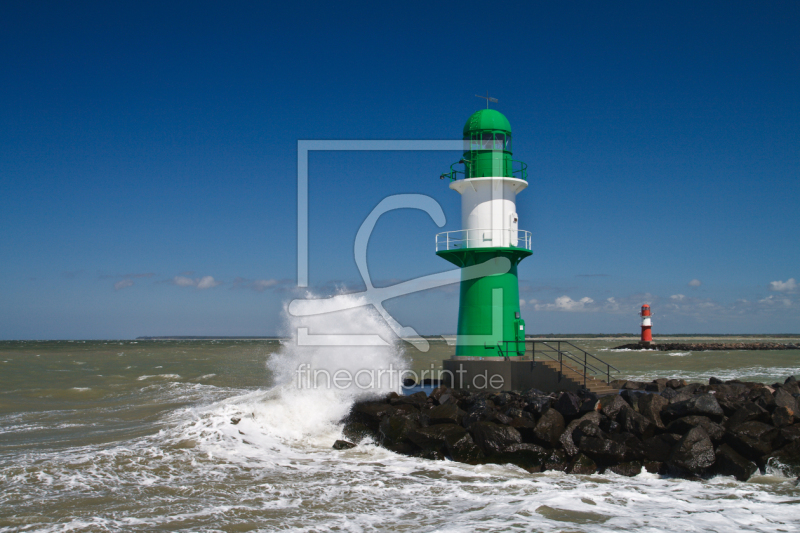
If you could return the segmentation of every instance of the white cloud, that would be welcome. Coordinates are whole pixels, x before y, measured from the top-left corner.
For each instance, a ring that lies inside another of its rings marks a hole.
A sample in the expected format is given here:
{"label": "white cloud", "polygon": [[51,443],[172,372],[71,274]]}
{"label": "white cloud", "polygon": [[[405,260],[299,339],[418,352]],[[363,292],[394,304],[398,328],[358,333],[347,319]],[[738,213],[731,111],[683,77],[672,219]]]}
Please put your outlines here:
{"label": "white cloud", "polygon": [[588,297],[584,297],[577,301],[573,300],[568,296],[564,295],[555,299],[554,303],[550,304],[535,304],[535,310],[556,311],[576,312],[593,310],[587,307],[587,305],[594,303],[594,300]]}
{"label": "white cloud", "polygon": [[114,284],[114,289],[116,290],[120,290],[131,286],[135,284],[134,283],[133,281],[129,279],[124,279]]}
{"label": "white cloud", "polygon": [[697,287],[701,286],[701,281],[697,279],[693,279],[687,284],[692,287]]}
{"label": "white cloud", "polygon": [[212,276],[205,276],[201,278],[196,278],[194,279],[183,276],[175,276],[172,281],[173,284],[183,287],[195,287],[200,290],[212,288],[223,283],[215,280]]}
{"label": "white cloud", "polygon": [[681,294],[677,294],[670,296],[670,298],[675,301],[682,301],[685,299],[685,295]]}
{"label": "white cloud", "polygon": [[196,281],[190,278],[182,276],[175,276],[173,279],[173,283],[176,285],[185,287],[188,286],[196,286]]}
{"label": "white cloud", "polygon": [[213,288],[222,282],[217,281],[211,276],[205,276],[197,280],[197,288],[202,290],[203,289]]}
{"label": "white cloud", "polygon": [[519,302],[520,307],[524,307],[526,305],[526,301],[524,299],[520,299]]}
{"label": "white cloud", "polygon": [[539,302],[540,301],[536,299],[532,299],[528,301],[529,304],[534,305],[538,304]]}
{"label": "white cloud", "polygon": [[784,292],[793,292],[797,289],[798,285],[794,278],[789,278],[786,282],[780,281],[776,281],[770,282],[769,286],[769,290],[773,291]]}
{"label": "white cloud", "polygon": [[256,280],[252,283],[253,290],[260,292],[264,291],[266,288],[273,286],[277,284],[277,280],[273,279],[266,280],[262,279]]}

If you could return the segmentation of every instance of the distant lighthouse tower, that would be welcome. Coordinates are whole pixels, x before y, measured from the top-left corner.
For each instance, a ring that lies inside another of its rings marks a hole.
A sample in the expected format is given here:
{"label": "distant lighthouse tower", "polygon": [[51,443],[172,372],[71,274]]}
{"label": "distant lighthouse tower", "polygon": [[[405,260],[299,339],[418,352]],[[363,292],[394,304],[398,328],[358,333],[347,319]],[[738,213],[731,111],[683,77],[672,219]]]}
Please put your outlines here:
{"label": "distant lighthouse tower", "polygon": [[[532,254],[530,232],[518,229],[519,218],[516,207],[516,195],[528,186],[526,164],[512,160],[512,134],[509,122],[503,114],[488,108],[475,112],[467,121],[463,129],[464,148],[463,159],[451,166],[451,171],[440,176],[450,180],[449,187],[461,195],[461,230],[442,233],[436,236],[436,254],[462,268],[455,360],[502,360],[525,355],[525,324],[520,312],[517,266],[521,260]],[[474,276],[478,265],[498,270],[487,275]],[[464,164],[463,171],[453,167]],[[444,361],[446,370],[450,361]]]}
{"label": "distant lighthouse tower", "polygon": [[640,345],[649,346],[652,344],[652,334],[651,329],[652,325],[651,318],[651,310],[649,304],[644,304],[641,308],[641,336]]}

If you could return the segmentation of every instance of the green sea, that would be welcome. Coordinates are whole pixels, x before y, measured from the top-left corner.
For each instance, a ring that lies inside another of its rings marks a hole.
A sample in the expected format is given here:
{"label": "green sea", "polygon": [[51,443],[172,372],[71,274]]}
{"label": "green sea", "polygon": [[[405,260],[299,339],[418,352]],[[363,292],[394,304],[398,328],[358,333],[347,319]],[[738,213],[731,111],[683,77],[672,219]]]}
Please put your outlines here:
{"label": "green sea", "polygon": [[[290,379],[300,361],[354,369],[391,364],[415,370],[437,369],[453,349],[440,339],[425,354],[403,343],[377,349],[324,348],[305,349],[290,341],[266,340],[127,340],[119,341],[0,341],[0,531],[449,531],[800,531],[800,488],[779,469],[742,483],[728,477],[692,482],[644,473],[631,479],[614,475],[571,476],[559,473],[530,474],[512,465],[468,465],[403,457],[366,442],[347,452],[330,449],[341,433],[338,421],[361,391],[301,390]],[[772,383],[800,373],[800,351],[659,352],[613,350],[632,339],[569,339],[621,370],[611,377],[644,380],[677,377],[704,382],[710,377]],[[736,338],[684,340],[688,342],[736,342]]]}

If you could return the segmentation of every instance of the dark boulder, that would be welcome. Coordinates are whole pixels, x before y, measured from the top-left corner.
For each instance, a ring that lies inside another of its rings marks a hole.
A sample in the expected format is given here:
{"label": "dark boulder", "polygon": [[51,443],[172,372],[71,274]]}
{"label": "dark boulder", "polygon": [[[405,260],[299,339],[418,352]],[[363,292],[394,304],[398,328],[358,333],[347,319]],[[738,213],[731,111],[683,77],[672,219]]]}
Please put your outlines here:
{"label": "dark boulder", "polygon": [[684,387],[688,384],[685,380],[679,379],[669,379],[666,383],[666,387],[673,389],[679,389]]}
{"label": "dark boulder", "polygon": [[647,384],[645,390],[649,392],[654,392],[659,393],[665,390],[667,386],[667,382],[668,380],[664,378],[653,380],[653,382]]}
{"label": "dark boulder", "polygon": [[631,461],[625,462],[616,465],[612,465],[607,468],[606,471],[610,471],[616,474],[628,477],[633,477],[640,474],[643,466],[642,462],[638,461]]}
{"label": "dark boulder", "polygon": [[798,412],[798,400],[789,392],[784,388],[780,388],[774,395],[774,399],[776,407],[785,407],[792,411],[793,413]]}
{"label": "dark boulder", "polygon": [[771,423],[771,418],[770,413],[762,407],[750,402],[746,402],[730,416],[726,423],[726,427],[735,427],[745,422],[756,421],[764,423]]}
{"label": "dark boulder", "polygon": [[526,396],[525,399],[526,403],[524,410],[534,415],[537,419],[545,413],[551,407],[552,399],[548,396]]}
{"label": "dark boulder", "polygon": [[786,407],[782,406],[777,406],[772,414],[771,421],[773,426],[780,428],[793,424],[795,417],[793,411]]}
{"label": "dark boulder", "polygon": [[637,390],[624,390],[618,395],[622,398],[627,402],[630,407],[636,409],[638,405],[638,399],[643,396],[648,394],[644,392]]}
{"label": "dark boulder", "polygon": [[537,442],[544,445],[554,447],[559,443],[559,439],[565,428],[565,422],[563,416],[556,409],[549,409],[542,415],[537,424],[534,431],[534,436]]}
{"label": "dark boulder", "polygon": [[561,413],[564,418],[568,419],[576,417],[580,411],[581,402],[577,395],[571,392],[563,392],[558,398],[553,406],[554,409]]}
{"label": "dark boulder", "polygon": [[611,419],[616,419],[620,410],[630,408],[630,406],[620,395],[608,395],[610,396],[605,396],[600,399],[600,412],[607,417]]}
{"label": "dark boulder", "polygon": [[571,474],[588,475],[596,473],[598,469],[597,464],[589,457],[582,453],[579,453],[570,461],[567,467],[566,472]]}
{"label": "dark boulder", "polygon": [[662,397],[671,403],[679,394],[676,390],[671,388],[667,388],[658,395]]}
{"label": "dark boulder", "polygon": [[645,451],[643,442],[634,435],[627,432],[620,432],[620,433],[608,435],[608,439],[624,446],[625,448],[625,456],[624,461],[628,461],[643,460],[645,457]]}
{"label": "dark boulder", "polygon": [[716,459],[713,469],[713,473],[717,475],[732,476],[741,481],[747,481],[758,469],[757,465],[744,457],[738,453],[732,448],[726,444],[722,444],[716,451]]}
{"label": "dark boulder", "polygon": [[356,444],[347,441],[341,440],[336,440],[332,447],[333,449],[338,450],[343,450],[350,449],[356,447]]}
{"label": "dark boulder", "polygon": [[742,455],[751,460],[757,461],[762,457],[771,453],[773,449],[773,441],[779,436],[779,430],[769,425],[755,421],[741,423],[737,426],[729,429],[724,438],[725,442]]}
{"label": "dark boulder", "polygon": [[633,381],[626,381],[621,388],[624,390],[637,390],[644,391],[648,383]]}
{"label": "dark boulder", "polygon": [[656,427],[648,418],[630,408],[621,410],[616,419],[620,424],[622,431],[630,433],[641,439],[646,439],[652,437],[655,431]]}
{"label": "dark boulder", "polygon": [[721,380],[715,377],[711,377],[710,379],[709,377],[709,384],[712,385],[722,384],[725,383]]}
{"label": "dark boulder", "polygon": [[431,425],[452,423],[460,425],[464,414],[455,404],[447,403],[448,404],[439,405],[426,412]]}
{"label": "dark boulder", "polygon": [[368,425],[374,429],[377,429],[378,425],[383,417],[395,413],[396,409],[392,406],[383,402],[364,402],[353,405],[352,412],[355,419]]}
{"label": "dark boulder", "polygon": [[427,427],[416,428],[408,432],[406,438],[423,450],[442,450],[446,448],[448,444],[452,444],[457,442],[464,438],[467,433],[465,429],[460,426],[453,424],[440,424]]}
{"label": "dark boulder", "polygon": [[671,404],[665,407],[661,412],[662,419],[666,422],[687,416],[695,415],[707,417],[714,421],[718,422],[723,419],[724,413],[722,409],[714,396],[710,394],[700,394],[689,399]]}
{"label": "dark boulder", "polygon": [[507,447],[513,444],[520,444],[522,440],[520,433],[513,427],[482,421],[472,425],[469,429],[474,441],[483,451],[486,455],[490,455],[502,452]]}
{"label": "dark boulder", "polygon": [[491,462],[499,464],[513,464],[527,470],[531,471],[537,468],[541,469],[545,458],[550,454],[550,451],[540,446],[529,443],[516,443],[505,447],[501,453],[493,455],[488,459]]}
{"label": "dark boulder", "polygon": [[411,442],[408,438],[408,433],[420,427],[419,422],[414,418],[399,416],[386,416],[381,421],[379,427],[380,443],[386,446],[403,442]]}
{"label": "dark boulder", "polygon": [[580,451],[597,461],[606,464],[617,464],[624,462],[628,449],[623,445],[609,439],[603,439],[595,437],[583,437],[578,446]]}
{"label": "dark boulder", "polygon": [[768,411],[772,411],[776,405],[773,393],[765,386],[752,389],[749,395],[749,400],[754,402],[761,407]]}
{"label": "dark boulder", "polygon": [[674,447],[666,463],[669,468],[675,470],[682,472],[688,472],[694,474],[700,474],[714,463],[715,459],[715,453],[712,441],[702,427],[696,426],[685,435],[681,439]]}
{"label": "dark boulder", "polygon": [[535,436],[534,432],[536,425],[534,421],[525,417],[518,417],[512,419],[509,425],[518,430],[524,443],[531,443],[535,441]]}
{"label": "dark boulder", "polygon": [[660,415],[662,409],[669,405],[669,401],[662,396],[655,394],[648,394],[646,395],[642,395],[638,400],[638,407],[639,413],[648,419],[658,428],[663,428],[665,427]]}
{"label": "dark boulder", "polygon": [[[568,425],[559,438],[560,443],[569,456],[573,456],[579,452],[574,437],[578,435],[578,440],[583,433],[576,434],[576,430],[583,424],[592,425],[596,426],[599,423],[601,415],[594,411],[589,413],[588,413],[581,418],[573,421]],[[598,426],[595,431],[602,433]],[[592,431],[591,429],[587,429],[587,431]]]}
{"label": "dark boulder", "polygon": [[770,458],[766,461],[769,466],[778,470],[782,471],[784,475],[793,477],[800,476],[800,440],[794,440],[789,444],[774,452]]}
{"label": "dark boulder", "polygon": [[392,405],[401,405],[405,404],[409,405],[413,405],[417,407],[421,407],[427,404],[428,397],[425,392],[420,391],[411,395],[405,396],[400,396],[392,398],[388,401]]}
{"label": "dark boulder", "polygon": [[366,424],[362,422],[350,420],[346,422],[343,428],[342,433],[346,440],[355,442],[359,442],[368,437],[373,438],[377,436],[376,431]]}
{"label": "dark boulder", "polygon": [[643,441],[644,456],[646,460],[664,463],[669,459],[672,449],[682,437],[682,435],[665,433],[650,438]]}
{"label": "dark boulder", "polygon": [[[800,385],[793,377],[789,377],[780,388],[793,396],[800,395]],[[791,378],[794,381],[790,381]]]}
{"label": "dark boulder", "polygon": [[670,433],[683,435],[689,432],[693,427],[701,426],[709,436],[713,443],[720,443],[725,433],[725,428],[719,424],[712,421],[707,417],[692,415],[675,420],[666,427],[666,431]]}
{"label": "dark boulder", "polygon": [[569,464],[569,458],[563,450],[558,449],[554,450],[548,450],[547,454],[542,459],[542,470],[546,471],[550,470],[557,471],[565,471]]}
{"label": "dark boulder", "polygon": [[435,404],[441,404],[440,399],[442,395],[447,395],[450,397],[451,390],[446,386],[442,385],[433,390],[428,397],[433,399]]}

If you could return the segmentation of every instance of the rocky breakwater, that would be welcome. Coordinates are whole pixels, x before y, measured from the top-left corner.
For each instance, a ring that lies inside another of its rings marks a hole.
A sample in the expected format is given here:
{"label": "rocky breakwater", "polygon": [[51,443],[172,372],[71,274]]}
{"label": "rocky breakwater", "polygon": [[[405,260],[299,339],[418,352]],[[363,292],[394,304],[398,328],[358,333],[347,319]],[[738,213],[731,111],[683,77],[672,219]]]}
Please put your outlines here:
{"label": "rocky breakwater", "polygon": [[769,465],[784,469],[788,475],[800,475],[800,387],[792,376],[783,384],[768,385],[735,381],[689,384],[684,381],[660,379],[649,383],[623,382],[620,394],[598,397],[588,391],[578,395],[570,392],[546,394],[540,391],[488,393],[437,388],[428,396],[423,391],[405,397],[393,393],[381,399],[356,403],[345,420],[344,436],[348,441],[337,441],[334,448],[345,449],[366,438],[400,454],[436,460],[448,459],[471,464],[511,463],[535,473],[552,469],[581,475],[608,471],[630,476],[646,471],[690,478],[727,474],[743,481]]}
{"label": "rocky breakwater", "polygon": [[774,350],[800,350],[800,344],[765,342],[739,342],[735,343],[655,343],[648,346],[644,346],[639,343],[628,344],[616,347],[615,350],[638,350],[647,349],[657,351],[708,351],[715,350],[724,351],[747,350],[769,351]]}

